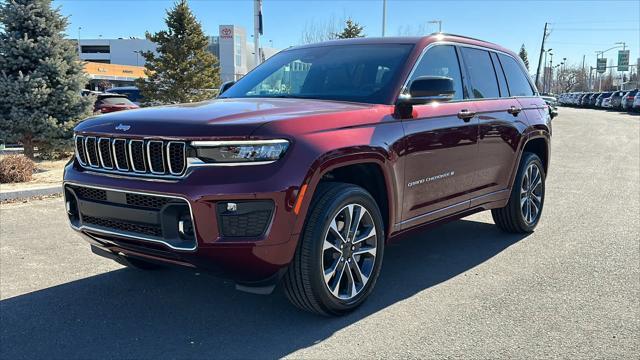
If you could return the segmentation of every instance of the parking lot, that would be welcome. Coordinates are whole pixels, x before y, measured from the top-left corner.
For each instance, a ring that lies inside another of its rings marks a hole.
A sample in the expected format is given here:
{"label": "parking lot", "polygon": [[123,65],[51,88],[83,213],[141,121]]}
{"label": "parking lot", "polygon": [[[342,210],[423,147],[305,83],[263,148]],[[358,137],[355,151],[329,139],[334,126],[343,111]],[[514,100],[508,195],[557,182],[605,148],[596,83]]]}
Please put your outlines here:
{"label": "parking lot", "polygon": [[640,351],[640,116],[608,111],[562,108],[553,124],[553,141],[544,213],[536,232],[528,236],[502,234],[494,227],[489,213],[481,213],[420,234],[387,249],[381,277],[370,299],[354,313],[342,318],[322,318],[293,309],[280,291],[269,297],[236,292],[232,283],[201,274],[176,269],[150,272],[131,270],[91,254],[89,246],[68,228],[61,198],[2,205],[0,238],[1,358],[371,358],[637,358]]}

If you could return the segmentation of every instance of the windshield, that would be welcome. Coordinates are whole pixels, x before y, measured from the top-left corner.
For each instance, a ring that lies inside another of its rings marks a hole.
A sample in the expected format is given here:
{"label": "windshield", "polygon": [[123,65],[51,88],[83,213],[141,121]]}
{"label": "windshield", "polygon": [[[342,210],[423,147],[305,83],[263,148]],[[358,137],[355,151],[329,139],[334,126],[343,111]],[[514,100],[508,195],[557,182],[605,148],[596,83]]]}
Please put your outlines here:
{"label": "windshield", "polygon": [[384,103],[391,98],[391,85],[399,74],[413,45],[405,44],[365,44],[363,45],[338,45],[296,49],[280,52],[241,79],[234,85],[222,94],[221,98],[242,98],[251,97],[274,98],[303,98],[375,103]]}

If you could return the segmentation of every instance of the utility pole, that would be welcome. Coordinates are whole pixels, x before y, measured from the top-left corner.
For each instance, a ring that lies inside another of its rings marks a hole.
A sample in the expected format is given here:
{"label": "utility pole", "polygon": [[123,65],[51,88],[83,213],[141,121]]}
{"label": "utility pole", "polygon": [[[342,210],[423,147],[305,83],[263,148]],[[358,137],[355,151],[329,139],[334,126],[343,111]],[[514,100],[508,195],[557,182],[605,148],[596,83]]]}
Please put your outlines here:
{"label": "utility pole", "polygon": [[535,85],[538,86],[540,71],[540,67],[542,63],[542,59],[543,53],[545,50],[545,43],[547,35],[547,31],[548,23],[545,23],[544,29],[541,46],[540,51],[539,60],[537,68],[535,81]]}
{"label": "utility pole", "polygon": [[385,35],[386,25],[386,0],[383,0],[382,19],[382,37],[386,36]]}
{"label": "utility pole", "polygon": [[260,39],[259,41],[260,34],[261,36],[263,32],[262,23],[262,15],[261,11],[262,7],[262,0],[254,0],[254,46],[255,66],[257,67],[261,62]]}
{"label": "utility pole", "polygon": [[584,85],[586,82],[585,62],[586,55],[583,55],[582,68],[582,69],[581,75],[582,79]]}

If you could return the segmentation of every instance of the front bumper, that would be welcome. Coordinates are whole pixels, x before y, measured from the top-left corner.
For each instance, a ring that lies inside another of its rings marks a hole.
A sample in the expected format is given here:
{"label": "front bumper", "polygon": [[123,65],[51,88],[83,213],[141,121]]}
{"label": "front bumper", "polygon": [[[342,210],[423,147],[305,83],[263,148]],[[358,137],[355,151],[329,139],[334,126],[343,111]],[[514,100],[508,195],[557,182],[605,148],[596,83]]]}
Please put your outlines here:
{"label": "front bumper", "polygon": [[[253,283],[272,278],[288,265],[294,255],[298,234],[292,232],[297,218],[292,209],[296,193],[286,178],[279,178],[276,164],[261,166],[198,169],[185,178],[179,180],[143,179],[96,173],[76,167],[72,161],[64,170],[65,202],[70,200],[83,203],[80,207],[94,217],[108,217],[110,222],[90,222],[70,217],[71,226],[95,247],[120,256],[131,256],[148,260],[204,269],[240,282]],[[225,236],[220,225],[220,204],[225,202],[244,203],[272,203],[272,213],[265,231],[262,235],[240,236]],[[169,210],[163,213],[128,206],[126,202],[112,201],[114,194],[133,194],[170,199]],[[156,233],[146,228],[123,231],[113,231],[114,221],[133,221],[147,218],[160,218],[161,233]],[[86,202],[81,198],[76,197],[70,187],[79,187],[105,190],[113,196],[107,201]],[[193,226],[193,239],[178,237],[176,225],[180,219],[186,219],[187,214]],[[165,231],[167,227],[173,228],[172,232]]]}

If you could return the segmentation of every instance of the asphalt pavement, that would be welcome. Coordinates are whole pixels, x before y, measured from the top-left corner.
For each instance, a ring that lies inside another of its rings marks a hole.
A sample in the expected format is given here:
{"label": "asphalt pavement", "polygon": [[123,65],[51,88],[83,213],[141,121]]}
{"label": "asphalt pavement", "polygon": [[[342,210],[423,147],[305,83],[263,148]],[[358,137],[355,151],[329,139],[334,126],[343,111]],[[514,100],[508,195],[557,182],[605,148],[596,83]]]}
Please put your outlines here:
{"label": "asphalt pavement", "polygon": [[553,123],[553,142],[543,218],[535,232],[529,236],[509,235],[496,230],[489,213],[481,213],[416,235],[387,248],[381,277],[370,299],[354,313],[341,318],[324,318],[301,312],[290,305],[280,290],[268,297],[237,292],[232,283],[207,275],[176,269],[147,272],[132,270],[91,254],[89,246],[69,229],[61,198],[0,205],[0,359],[29,358],[66,359],[107,358],[333,358],[483,358],[639,358],[640,354],[640,116],[604,111],[562,108]]}

